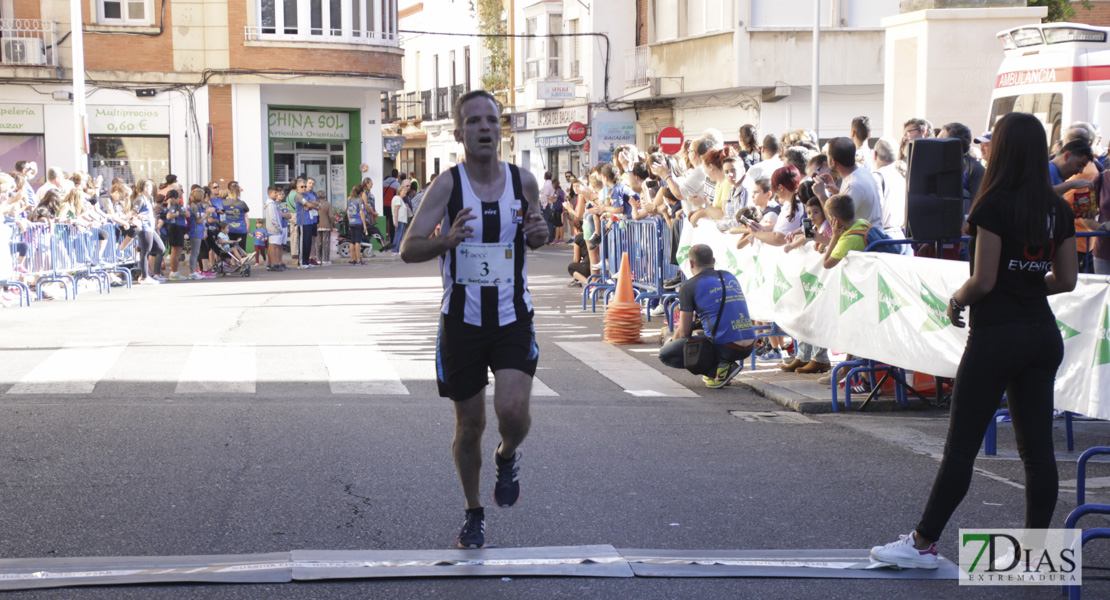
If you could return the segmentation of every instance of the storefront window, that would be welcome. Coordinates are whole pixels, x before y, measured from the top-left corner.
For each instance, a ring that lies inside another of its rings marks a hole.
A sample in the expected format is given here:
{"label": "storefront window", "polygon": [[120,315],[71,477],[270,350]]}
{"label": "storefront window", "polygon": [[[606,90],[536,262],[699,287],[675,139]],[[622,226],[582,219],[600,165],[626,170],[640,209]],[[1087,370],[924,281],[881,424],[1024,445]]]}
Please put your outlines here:
{"label": "storefront window", "polygon": [[13,171],[16,162],[22,160],[31,160],[37,162],[39,174],[37,178],[41,180],[46,169],[45,162],[45,154],[44,135],[0,135],[0,168],[5,172]]}
{"label": "storefront window", "polygon": [[142,137],[90,136],[89,171],[93,177],[101,175],[106,183],[118,177],[130,186],[142,179],[152,179],[157,183],[165,180],[165,176],[171,173],[169,155],[169,137]]}

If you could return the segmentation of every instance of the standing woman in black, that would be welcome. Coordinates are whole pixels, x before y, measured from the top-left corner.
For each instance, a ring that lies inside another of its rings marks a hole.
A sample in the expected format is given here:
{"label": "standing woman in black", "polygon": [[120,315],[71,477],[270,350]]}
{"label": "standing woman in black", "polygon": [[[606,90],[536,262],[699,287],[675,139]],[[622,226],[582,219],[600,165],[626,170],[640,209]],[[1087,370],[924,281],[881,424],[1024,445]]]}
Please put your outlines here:
{"label": "standing woman in black", "polygon": [[871,549],[872,559],[906,568],[937,568],[936,540],[969,489],[974,463],[986,431],[1004,392],[1007,397],[1019,453],[1024,464],[1026,505],[1024,527],[1029,530],[1049,528],[1058,496],[1058,477],[1052,437],[1054,380],[1063,356],[1063,341],[1046,296],[1074,290],[1077,278],[1073,211],[1052,189],[1048,173],[1047,141],[1043,125],[1032,114],[1014,113],[1003,117],[994,128],[991,160],[969,216],[971,276],[950,299],[947,315],[954,326],[963,327],[962,309],[970,307],[968,340],[954,383],[949,428],[941,464],[916,530],[895,542]]}

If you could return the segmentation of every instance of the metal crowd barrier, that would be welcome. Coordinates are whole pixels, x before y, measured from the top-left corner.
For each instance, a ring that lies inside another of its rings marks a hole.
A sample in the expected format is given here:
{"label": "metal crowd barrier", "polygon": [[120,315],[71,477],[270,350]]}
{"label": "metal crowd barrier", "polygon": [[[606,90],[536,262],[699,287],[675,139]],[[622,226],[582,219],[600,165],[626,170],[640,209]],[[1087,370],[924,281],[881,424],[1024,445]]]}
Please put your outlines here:
{"label": "metal crowd barrier", "polygon": [[[95,283],[99,293],[110,293],[112,273],[119,275],[124,285],[131,288],[132,280],[130,269],[125,266],[136,263],[136,243],[131,243],[124,252],[119,249],[119,228],[112,224],[95,227],[82,227],[66,224],[32,223],[26,230],[20,231],[13,225],[0,225],[0,252],[8,252],[7,259],[0,255],[0,279],[6,285],[16,287],[21,291],[21,305],[30,303],[29,286],[17,280],[23,276],[35,278],[38,300],[42,300],[43,284],[59,282],[63,286],[65,299],[76,298],[78,294],[78,282],[85,280]],[[27,244],[27,257],[22,266],[27,272],[17,272],[18,254],[13,249],[13,244],[20,242]],[[101,230],[106,238],[101,240]]]}
{"label": "metal crowd barrier", "polygon": [[[664,291],[663,282],[678,273],[678,267],[669,263],[671,240],[669,229],[661,218],[654,217],[641,220],[621,220],[607,224],[600,248],[600,273],[589,277],[583,289],[583,310],[585,310],[587,299],[591,299],[591,310],[596,311],[597,296],[602,292],[607,296],[615,292],[615,279],[621,265],[622,255],[628,252],[633,286],[636,291],[636,302],[649,302],[655,300],[665,303],[678,295]],[[648,321],[652,318],[649,310]]]}
{"label": "metal crowd barrier", "polygon": [[6,289],[15,288],[19,295],[20,306],[30,306],[30,287],[18,279],[21,273],[16,269],[19,265],[19,255],[14,246],[18,240],[16,236],[18,232],[14,224],[0,224],[0,288]]}

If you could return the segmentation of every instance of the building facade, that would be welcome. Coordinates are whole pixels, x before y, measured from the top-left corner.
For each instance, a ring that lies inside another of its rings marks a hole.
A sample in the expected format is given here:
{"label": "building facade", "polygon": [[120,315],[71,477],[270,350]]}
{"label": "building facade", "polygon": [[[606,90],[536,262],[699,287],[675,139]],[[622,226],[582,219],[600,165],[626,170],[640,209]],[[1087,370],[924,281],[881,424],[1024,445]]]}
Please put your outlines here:
{"label": "building facade", "polygon": [[[531,2],[517,2],[512,11],[515,32],[535,36],[515,39],[513,72],[515,100],[511,122],[510,154],[519,166],[531,170],[541,181],[544,171],[556,173],[570,171],[579,174],[590,165],[611,160],[613,150],[619,145],[636,143],[636,114],[631,103],[623,101],[626,73],[623,55],[635,46],[637,2],[599,2],[583,3],[576,0],[542,0]],[[568,139],[568,126],[576,121],[588,127],[588,138],[579,145]]]}
{"label": "building facade", "polygon": [[401,87],[401,50],[398,43],[396,0],[161,0],[86,0],[81,3],[87,118],[83,125],[73,115],[73,60],[70,3],[60,0],[3,0],[0,7],[0,167],[7,172],[17,159],[37,160],[41,176],[49,165],[132,182],[149,177],[159,183],[170,172],[186,184],[239,181],[253,216],[260,216],[267,185],[282,185],[298,174],[313,176],[325,195],[339,207],[353,183],[370,176],[380,188],[382,157],[380,94]]}
{"label": "building facade", "polygon": [[899,0],[821,0],[817,11],[813,0],[645,0],[636,17],[641,44],[625,52],[625,99],[635,101],[640,118],[636,129],[641,146],[652,145],[660,129],[674,125],[690,136],[712,127],[722,131],[727,141],[737,141],[740,125],[754,123],[762,134],[813,128],[811,105],[813,62],[812,28],[816,17],[822,28],[820,43],[819,135],[823,139],[847,135],[853,116],[871,116],[874,136],[883,135],[884,34],[880,20],[899,13]]}
{"label": "building facade", "polygon": [[470,0],[437,0],[433,2],[412,2],[402,7],[399,14],[402,29],[409,32],[432,32],[428,33],[406,33],[402,36],[404,85],[403,90],[388,95],[383,101],[386,108],[386,134],[404,141],[392,163],[392,167],[411,174],[422,184],[433,174],[441,172],[457,163],[463,155],[462,145],[454,140],[453,107],[456,99],[470,90],[481,88],[482,68],[484,53],[481,37],[444,35],[455,32],[477,32],[479,27],[474,5]]}

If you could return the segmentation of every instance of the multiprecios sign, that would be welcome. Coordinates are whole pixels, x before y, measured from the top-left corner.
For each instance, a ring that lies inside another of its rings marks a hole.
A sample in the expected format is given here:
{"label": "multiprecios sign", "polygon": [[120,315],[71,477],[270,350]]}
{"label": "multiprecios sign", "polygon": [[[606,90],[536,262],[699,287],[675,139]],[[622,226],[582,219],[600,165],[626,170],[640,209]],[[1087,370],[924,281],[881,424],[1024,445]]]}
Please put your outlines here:
{"label": "multiprecios sign", "polygon": [[318,139],[345,140],[350,138],[349,114],[344,112],[323,112],[270,109],[268,115],[269,138]]}
{"label": "multiprecios sign", "polygon": [[0,134],[44,134],[43,106],[27,104],[0,104]]}
{"label": "multiprecios sign", "polygon": [[139,106],[119,106],[89,105],[87,109],[89,130],[90,135],[170,135],[170,114],[169,106],[161,105]]}

